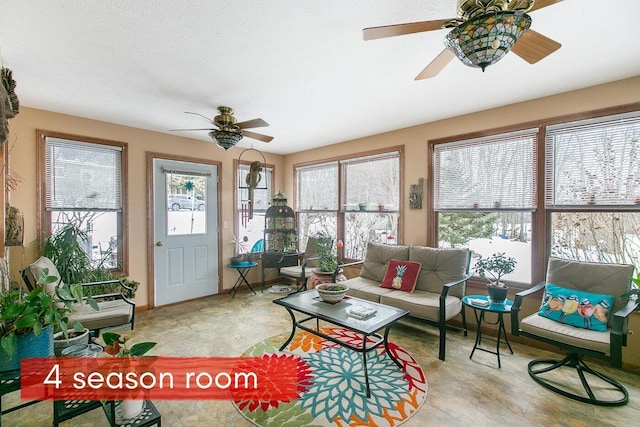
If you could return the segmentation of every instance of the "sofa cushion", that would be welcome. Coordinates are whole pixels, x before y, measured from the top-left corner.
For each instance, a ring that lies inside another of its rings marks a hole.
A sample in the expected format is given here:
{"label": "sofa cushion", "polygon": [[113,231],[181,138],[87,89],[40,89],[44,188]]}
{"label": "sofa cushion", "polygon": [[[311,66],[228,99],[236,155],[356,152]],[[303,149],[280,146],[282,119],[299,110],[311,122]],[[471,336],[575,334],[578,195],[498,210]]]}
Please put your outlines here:
{"label": "sofa cushion", "polygon": [[349,288],[347,292],[347,295],[355,297],[374,302],[380,302],[380,296],[393,291],[388,289],[379,287],[380,282],[360,277],[355,277],[340,283],[347,285]]}
{"label": "sofa cushion", "polygon": [[[439,322],[439,308],[440,294],[423,291],[417,289],[411,294],[402,291],[392,290],[380,296],[380,303],[409,311],[411,316],[436,322]],[[462,307],[461,299],[453,296],[447,296],[445,302],[445,317],[447,320],[457,315],[461,311]]]}
{"label": "sofa cushion", "polygon": [[410,293],[414,290],[419,272],[421,268],[421,263],[416,262],[391,259],[388,264],[387,273],[379,287],[399,290]]}
{"label": "sofa cushion", "polygon": [[[467,273],[469,261],[469,253],[468,249],[447,249],[433,248],[421,246],[411,246],[409,253],[409,260],[419,262],[422,266],[415,288],[420,290],[440,294],[444,284],[464,278]],[[464,285],[451,288],[450,295],[462,298],[465,290]]]}
{"label": "sofa cushion", "polygon": [[73,321],[78,320],[86,328],[92,330],[124,325],[132,321],[134,307],[120,298],[116,300],[98,302],[99,309],[97,312],[87,304],[73,304],[73,312],[69,314],[69,319]]}
{"label": "sofa cushion", "polygon": [[387,264],[390,259],[403,260],[409,260],[409,246],[401,245],[390,245],[370,242],[367,246],[367,250],[362,268],[359,276],[365,278],[376,281],[378,285],[383,281],[387,270]]}
{"label": "sofa cushion", "polygon": [[612,295],[590,293],[573,289],[568,289],[549,283],[546,286],[542,304],[538,314],[549,319],[580,328],[591,329],[603,332],[607,330],[607,325],[614,299]]}

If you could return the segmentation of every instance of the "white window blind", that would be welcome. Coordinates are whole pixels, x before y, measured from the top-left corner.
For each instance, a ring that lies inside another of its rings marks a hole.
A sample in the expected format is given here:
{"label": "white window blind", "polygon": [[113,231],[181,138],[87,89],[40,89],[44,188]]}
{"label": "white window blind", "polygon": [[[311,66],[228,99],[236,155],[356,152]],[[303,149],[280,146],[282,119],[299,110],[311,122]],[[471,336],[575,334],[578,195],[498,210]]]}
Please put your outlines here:
{"label": "white window blind", "polygon": [[436,211],[494,210],[512,210],[531,211],[536,209],[536,180],[535,173],[537,129],[531,129],[522,131],[434,145],[434,207]]}
{"label": "white window blind", "polygon": [[584,209],[623,208],[640,209],[640,144],[640,112],[635,112],[602,118],[562,124],[548,127],[546,135],[546,162],[545,203],[547,208],[558,209]]}
{"label": "white window blind", "polygon": [[121,159],[122,151],[121,147],[112,146],[46,137],[45,171],[46,177],[46,209],[51,210],[103,210],[120,211],[122,207],[121,182]]}
{"label": "white window blind", "polygon": [[338,162],[332,162],[319,165],[296,167],[297,183],[297,204],[296,209],[301,210],[311,209],[320,210],[332,210],[334,211],[338,209]]}
{"label": "white window blind", "polygon": [[383,205],[389,210],[399,210],[399,193],[400,185],[399,181],[400,157],[399,151],[380,154],[341,161],[343,176],[343,199],[346,204],[346,210],[357,210],[360,204],[366,204],[368,209]]}

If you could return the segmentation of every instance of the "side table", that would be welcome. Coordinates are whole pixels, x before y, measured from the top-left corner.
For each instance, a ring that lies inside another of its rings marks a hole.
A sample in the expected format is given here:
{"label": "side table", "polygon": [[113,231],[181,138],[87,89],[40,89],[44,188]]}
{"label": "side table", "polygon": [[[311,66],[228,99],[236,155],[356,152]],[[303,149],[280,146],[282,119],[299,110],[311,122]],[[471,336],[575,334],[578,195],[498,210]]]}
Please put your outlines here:
{"label": "side table", "polygon": [[243,283],[247,285],[252,292],[257,295],[255,291],[251,286],[246,277],[247,273],[253,268],[257,266],[257,262],[245,262],[247,261],[237,264],[229,264],[228,267],[234,269],[238,272],[239,276],[229,293],[234,297],[237,292],[239,288]]}
{"label": "side table", "polygon": [[[498,367],[501,368],[500,353],[500,347],[502,334],[504,334],[504,342],[513,355],[513,351],[508,340],[504,324],[503,315],[510,313],[513,301],[507,299],[503,304],[496,304],[490,303],[487,295],[471,295],[463,297],[462,301],[465,306],[473,308],[477,326],[476,340],[472,351],[469,358],[471,359],[476,349],[497,355]],[[498,325],[498,332],[497,339],[484,337],[484,339],[497,342],[495,351],[480,347],[483,339],[482,327],[483,322],[490,325]],[[498,319],[494,322],[485,320],[485,313],[497,313]]]}

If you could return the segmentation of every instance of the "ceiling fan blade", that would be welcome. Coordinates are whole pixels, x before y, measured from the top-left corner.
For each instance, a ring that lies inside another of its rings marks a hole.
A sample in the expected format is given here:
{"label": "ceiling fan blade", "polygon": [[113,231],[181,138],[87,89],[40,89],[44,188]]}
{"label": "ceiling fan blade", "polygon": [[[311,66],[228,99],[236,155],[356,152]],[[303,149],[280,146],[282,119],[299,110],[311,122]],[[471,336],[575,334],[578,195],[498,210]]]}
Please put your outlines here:
{"label": "ceiling fan blade", "polygon": [[216,130],[213,128],[194,128],[190,129],[171,129],[168,131],[201,131],[205,130],[210,131]]}
{"label": "ceiling fan blade", "polygon": [[258,119],[254,119],[237,123],[235,124],[241,129],[247,128],[266,127],[270,125],[267,122],[260,118],[256,118]]}
{"label": "ceiling fan blade", "polygon": [[560,2],[564,0],[535,0],[535,2],[533,6],[527,13],[555,4]]}
{"label": "ceiling fan blade", "polygon": [[415,81],[416,80],[426,79],[435,77],[454,57],[455,59],[455,55],[449,48],[445,48],[428,66],[420,73],[415,77]]}
{"label": "ceiling fan blade", "polygon": [[376,27],[365,28],[363,31],[363,36],[364,40],[370,40],[395,36],[442,29],[445,24],[455,19],[439,19],[441,20],[424,21],[420,22],[400,24]]}
{"label": "ceiling fan blade", "polygon": [[561,44],[529,28],[514,45],[511,50],[517,55],[529,63],[534,64],[557,50],[561,47]]}
{"label": "ceiling fan blade", "polygon": [[199,113],[191,112],[185,112],[186,114],[190,114],[199,116],[203,118],[209,122],[212,122],[212,119],[205,116]]}
{"label": "ceiling fan blade", "polygon": [[274,139],[273,138],[273,137],[253,132],[245,130],[241,130],[242,136],[258,140],[267,143]]}

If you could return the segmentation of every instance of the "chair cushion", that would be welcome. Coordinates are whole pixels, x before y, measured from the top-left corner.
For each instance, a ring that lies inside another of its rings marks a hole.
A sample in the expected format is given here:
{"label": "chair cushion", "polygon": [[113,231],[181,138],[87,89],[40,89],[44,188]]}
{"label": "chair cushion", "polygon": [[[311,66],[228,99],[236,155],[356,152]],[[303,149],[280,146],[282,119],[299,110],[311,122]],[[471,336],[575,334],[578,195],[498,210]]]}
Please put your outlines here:
{"label": "chair cushion", "polygon": [[589,349],[607,354],[610,354],[610,333],[575,327],[561,323],[539,315],[535,313],[521,320],[520,325],[520,329],[525,332],[548,339],[568,344],[576,347]]}
{"label": "chair cushion", "polygon": [[[291,266],[289,267],[284,267],[280,268],[280,275],[298,278],[303,278],[302,271],[302,266]],[[304,278],[309,278],[312,273],[312,268],[308,266],[305,270]]]}
{"label": "chair cushion", "polygon": [[[550,258],[547,270],[546,281],[565,288],[578,290],[587,292],[605,294],[614,296],[615,300],[611,312],[615,313],[626,305],[628,298],[622,295],[630,289],[631,281],[635,266],[626,264],[614,264],[574,261],[555,258]],[[612,327],[612,316],[607,326]]]}
{"label": "chair cushion", "polygon": [[31,274],[33,280],[33,284],[36,284],[37,279],[45,268],[48,269],[48,276],[54,276],[58,279],[50,284],[45,284],[43,289],[45,293],[51,296],[55,296],[55,290],[57,286],[61,286],[64,284],[60,278],[60,274],[57,269],[57,268],[49,258],[42,256],[28,267]]}
{"label": "chair cushion", "polygon": [[421,268],[421,264],[419,262],[415,262],[391,259],[388,264],[387,272],[380,286],[383,288],[395,289],[410,293],[414,291],[419,272]]}
{"label": "chair cushion", "polygon": [[607,328],[614,300],[612,295],[590,293],[573,289],[567,289],[547,282],[543,299],[538,315],[576,327],[604,332]]}
{"label": "chair cushion", "polygon": [[367,250],[362,268],[360,272],[361,277],[373,280],[379,283],[383,281],[387,271],[387,264],[390,259],[405,260],[409,260],[409,246],[401,245],[392,245],[369,242],[367,246]]}
{"label": "chair cushion", "polygon": [[73,304],[73,312],[68,315],[69,319],[73,321],[78,320],[86,328],[91,330],[100,329],[116,326],[125,325],[130,322],[133,316],[133,306],[121,299],[98,302],[99,309],[97,312],[87,304]]}

